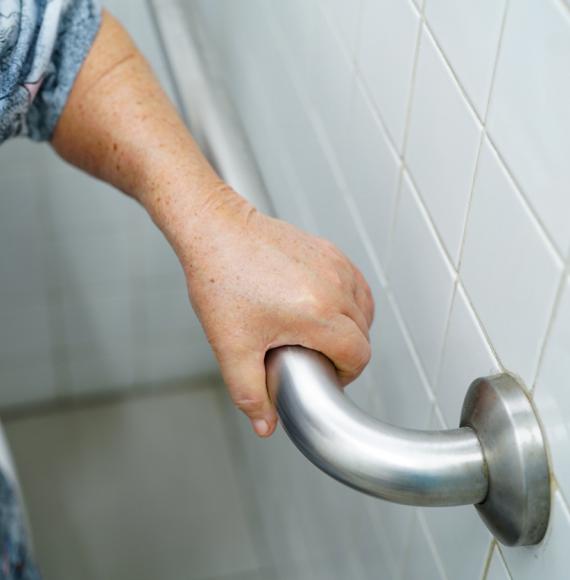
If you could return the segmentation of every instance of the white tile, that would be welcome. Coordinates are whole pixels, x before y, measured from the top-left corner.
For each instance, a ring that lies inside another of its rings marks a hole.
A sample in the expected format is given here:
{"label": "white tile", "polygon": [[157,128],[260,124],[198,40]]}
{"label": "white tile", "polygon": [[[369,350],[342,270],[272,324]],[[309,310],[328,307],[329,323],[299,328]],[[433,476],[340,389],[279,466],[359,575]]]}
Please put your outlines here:
{"label": "white tile", "polygon": [[485,580],[511,580],[511,577],[505,565],[502,557],[496,546],[493,551],[491,562],[485,578]]}
{"label": "white tile", "polygon": [[40,401],[48,400],[55,395],[56,383],[55,369],[51,357],[47,354],[29,356],[25,361],[20,361],[16,364],[3,362],[0,366],[0,406],[7,406],[25,404]]}
{"label": "white tile", "polygon": [[63,293],[62,314],[64,344],[70,349],[84,349],[85,345],[104,345],[108,340],[115,339],[128,340],[132,335],[132,323],[133,317],[131,287],[126,283],[107,286],[101,285],[90,288],[68,289]]}
{"label": "white tile", "polygon": [[382,548],[386,553],[387,565],[392,575],[388,575],[387,578],[397,577],[405,565],[407,547],[414,523],[414,507],[395,504],[381,500],[375,500],[369,507],[370,514],[377,533],[382,534],[381,539]]}
{"label": "white tile", "polygon": [[49,273],[50,285],[53,289],[95,287],[102,284],[124,283],[129,277],[129,234],[125,230],[108,233],[90,234],[83,235],[78,234],[73,237],[51,242],[47,249],[50,262],[53,266]]}
{"label": "white tile", "polygon": [[152,383],[162,380],[171,380],[187,377],[217,374],[218,367],[210,347],[200,324],[190,305],[185,286],[177,287],[149,288],[141,298],[139,309],[140,322],[142,327],[135,337],[137,364],[137,382],[145,384]]}
{"label": "white tile", "polygon": [[84,343],[81,347],[77,346],[69,350],[66,357],[66,363],[70,381],[69,392],[75,395],[104,391],[102,392],[132,387],[135,377],[135,355],[132,338],[128,337],[120,339],[115,337],[110,337],[103,342]]}
{"label": "white tile", "polygon": [[430,381],[434,380],[437,366],[443,345],[444,334],[451,303],[454,280],[454,273],[440,245],[409,179],[406,175],[403,181],[390,259],[389,278],[395,296]]}
{"label": "white tile", "polygon": [[342,142],[343,151],[339,159],[347,187],[348,195],[353,198],[367,233],[381,264],[385,267],[390,233],[394,214],[400,163],[399,159],[388,139],[360,86],[354,90],[350,115],[350,119],[345,138]]}
{"label": "white tile", "polygon": [[216,386],[202,383],[201,388],[158,396],[141,397],[122,402],[60,412],[9,422],[6,430],[20,476],[35,533],[37,557],[47,578],[80,578],[86,580],[166,580],[220,578],[257,568],[258,562],[244,504],[243,493],[233,469],[232,449],[226,440],[219,404],[221,394]]}
{"label": "white tile", "polygon": [[[281,57],[272,46],[268,45],[260,62],[259,58],[253,59],[242,75],[237,92],[237,105],[265,186],[278,217],[298,226],[314,230],[309,223],[311,219],[309,210],[291,160],[291,155],[295,153],[288,150],[292,138],[291,134],[295,132],[300,119],[307,120],[299,110],[301,104],[288,78],[281,72],[285,65]],[[280,99],[270,99],[269,86],[280,94]],[[283,135],[282,139],[271,138],[276,134]],[[261,78],[260,69],[262,70],[263,82]]]}
{"label": "white tile", "polygon": [[[135,267],[133,272],[135,277],[144,277],[148,280],[168,285],[176,284],[181,285],[185,284],[185,279],[182,267],[174,251],[160,230],[153,223],[148,223],[141,236],[141,242],[134,252],[136,257]],[[132,248],[132,239],[130,245]]]}
{"label": "white tile", "polygon": [[490,534],[472,506],[461,506],[446,508],[425,508],[423,512],[447,577],[451,579],[472,580],[480,580],[482,576],[491,538]]}
{"label": "white tile", "polygon": [[[294,68],[301,84],[309,84],[313,73],[313,61],[308,57],[314,50],[314,40],[316,23],[322,21],[321,9],[317,2],[307,2],[303,0],[291,0],[287,2],[259,2],[260,12],[264,12],[271,27],[269,30],[275,34],[285,52],[283,57],[288,59],[288,64]],[[273,42],[277,39],[271,34],[268,38],[273,38]]]}
{"label": "white tile", "polygon": [[22,297],[24,295],[37,298],[45,293],[47,287],[46,276],[48,269],[46,262],[46,234],[38,204],[39,192],[41,185],[41,179],[32,171],[21,170],[14,174],[2,172],[2,187],[0,197],[0,294],[10,294]]}
{"label": "white tile", "polygon": [[43,206],[46,211],[46,218],[49,222],[51,235],[56,239],[65,239],[70,236],[90,233],[119,231],[126,227],[129,213],[137,207],[136,203],[130,198],[113,188],[77,170],[62,164],[61,167],[53,167],[45,174],[43,182]]}
{"label": "white tile", "polygon": [[400,323],[390,303],[386,303],[378,315],[379,333],[379,341],[374,345],[374,357],[372,361],[372,372],[376,381],[374,414],[384,421],[403,427],[420,429],[427,428],[430,419],[431,403],[427,387],[424,383],[408,344],[404,337]]}
{"label": "white tile", "polygon": [[158,384],[169,381],[194,377],[213,376],[219,373],[217,362],[206,339],[182,340],[162,342],[159,335],[153,340],[151,336],[150,342],[143,351],[144,361],[138,365],[136,379],[136,383],[147,384]]}
{"label": "white tile", "polygon": [[166,287],[148,288],[142,297],[142,308],[144,308],[149,333],[153,336],[161,336],[166,342],[170,338],[186,337],[191,338],[201,338],[203,334],[200,324],[192,308],[185,285],[176,285],[172,284]]}
{"label": "white tile", "polygon": [[505,5],[505,0],[471,0],[467,2],[449,4],[441,0],[431,0],[426,4],[425,15],[427,20],[446,56],[481,118],[485,115],[497,53]]}
{"label": "white tile", "polygon": [[307,56],[312,72],[305,82],[301,82],[299,89],[307,94],[309,100],[327,135],[333,149],[338,151],[347,129],[351,90],[355,77],[354,66],[350,63],[337,38],[323,16],[320,13],[314,26],[311,49]]}
{"label": "white tile", "polygon": [[[371,279],[375,275],[367,251],[363,244],[359,225],[355,221],[354,213],[358,208],[348,200],[335,174],[333,154],[324,150],[325,146],[296,94],[290,90],[293,105],[285,108],[286,116],[282,118],[284,135],[283,142],[287,148],[286,153],[291,162],[290,171],[292,172],[291,181],[298,183],[300,188],[297,193],[310,214],[316,227],[316,233],[332,241],[357,265],[370,280],[371,286],[376,283]],[[295,120],[291,123],[287,122],[291,113],[295,113]]]}
{"label": "white tile", "polygon": [[[216,22],[212,25],[212,32],[203,40],[216,56],[216,66],[218,70],[216,74],[228,88],[232,98],[241,91],[240,80],[250,63],[250,57],[253,56],[260,69],[261,76],[268,81],[267,70],[264,66],[268,60],[269,55],[265,53],[267,47],[272,45],[276,39],[268,25],[268,21],[264,10],[259,10],[261,3],[256,0],[244,3],[239,3],[228,1],[221,2],[222,10],[215,18]],[[197,28],[201,25],[196,26],[191,17],[190,26]],[[210,42],[210,38],[217,38],[215,43]],[[281,70],[276,70],[274,74],[279,74]],[[271,47],[268,52],[272,53]]]}
{"label": "white tile", "polygon": [[327,13],[336,29],[339,36],[349,54],[353,55],[356,49],[357,42],[358,38],[360,13],[362,0],[325,0],[320,2],[323,10]]}
{"label": "white tile", "polygon": [[570,196],[567,191],[570,180],[570,165],[567,160],[570,149],[570,117],[567,113],[570,100],[570,76],[567,71],[570,58],[570,12],[559,0],[523,0],[510,3],[489,111],[488,126],[491,135],[522,188],[561,251],[565,254],[570,244],[570,230],[567,217],[570,213]]}
{"label": "white tile", "polygon": [[398,0],[363,0],[362,10],[359,54],[357,62],[364,79],[396,145],[400,150],[403,140],[406,114],[409,97],[416,44],[420,22],[418,14],[410,2]]}
{"label": "white tile", "polygon": [[[489,547],[492,537],[473,506],[458,506],[456,507],[426,508],[421,510],[438,553],[447,578],[451,579],[472,580],[481,580]],[[444,425],[434,417],[430,425],[431,429],[445,429]]]}
{"label": "white tile", "polygon": [[[38,190],[39,179],[32,171],[12,171],[8,164],[0,159],[0,170],[2,174],[2,186],[0,198],[0,242],[3,247],[19,237],[23,238],[27,235],[36,235],[40,218],[40,213],[38,199],[41,194]],[[2,148],[6,147],[3,143]]]}
{"label": "white tile", "polygon": [[429,532],[426,528],[420,517],[416,516],[414,519],[412,532],[408,548],[408,552],[402,580],[417,580],[421,578],[423,580],[444,580],[445,576],[440,568],[428,539]]}
{"label": "white tile", "polygon": [[464,398],[468,388],[472,381],[479,377],[495,374],[500,371],[500,367],[467,299],[463,287],[459,283],[454,299],[443,354],[440,372],[435,390],[439,406],[443,414],[448,427],[453,428],[458,426]]}
{"label": "white tile", "polygon": [[453,261],[457,264],[479,146],[481,128],[431,37],[424,29],[421,39],[416,81],[412,105],[406,157],[409,169],[432,218]]}
{"label": "white tile", "polygon": [[461,274],[466,290],[490,338],[501,361],[507,369],[520,376],[529,387],[533,384],[539,355],[543,342],[562,270],[562,266],[549,246],[493,150],[485,140],[482,149],[466,236]]}
{"label": "white tile", "polygon": [[21,295],[27,295],[31,297],[37,297],[45,294],[47,287],[46,277],[48,271],[46,260],[45,241],[40,239],[30,229],[30,234],[27,240],[19,240],[7,245],[3,245],[0,254],[0,294]]}
{"label": "white tile", "polygon": [[41,297],[35,301],[25,296],[18,299],[13,297],[0,299],[0,366],[5,363],[10,364],[23,363],[37,355],[48,355],[52,346],[52,337],[50,325],[50,314],[47,302]]}
{"label": "white tile", "polygon": [[570,565],[570,552],[568,548],[568,539],[570,535],[570,514],[559,493],[556,493],[553,497],[551,516],[547,533],[545,538],[538,546],[515,548],[502,547],[501,549],[512,577],[517,580],[534,580],[538,578],[553,579],[562,579],[567,578]]}
{"label": "white tile", "polygon": [[13,138],[3,143],[0,149],[0,166],[2,173],[3,179],[8,176],[28,174],[32,172],[40,175],[45,174],[46,168],[52,166],[57,157],[54,151],[45,143],[35,142],[25,138]]}
{"label": "white tile", "polygon": [[546,345],[536,384],[534,397],[547,438],[557,480],[566,497],[570,497],[570,463],[568,459],[570,455],[570,391],[568,387],[570,375],[570,283],[567,277],[560,304],[549,336]]}

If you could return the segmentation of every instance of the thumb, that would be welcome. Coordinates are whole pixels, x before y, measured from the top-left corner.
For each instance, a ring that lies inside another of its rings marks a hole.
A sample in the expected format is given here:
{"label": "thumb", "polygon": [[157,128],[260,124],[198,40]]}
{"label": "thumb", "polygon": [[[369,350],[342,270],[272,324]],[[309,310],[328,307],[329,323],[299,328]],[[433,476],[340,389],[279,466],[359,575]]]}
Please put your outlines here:
{"label": "thumb", "polygon": [[246,353],[241,352],[219,362],[223,377],[234,405],[248,417],[256,434],[261,437],[269,437],[274,431],[278,422],[276,410],[269,397],[266,386],[266,376],[264,360],[264,353],[252,352]]}

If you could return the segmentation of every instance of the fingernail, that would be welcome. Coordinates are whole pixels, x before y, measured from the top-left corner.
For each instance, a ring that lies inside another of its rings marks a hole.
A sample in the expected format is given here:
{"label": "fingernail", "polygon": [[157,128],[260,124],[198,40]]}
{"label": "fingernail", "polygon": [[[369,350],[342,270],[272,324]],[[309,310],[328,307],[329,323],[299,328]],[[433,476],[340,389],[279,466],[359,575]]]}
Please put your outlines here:
{"label": "fingernail", "polygon": [[269,426],[268,422],[264,419],[255,419],[252,423],[255,431],[258,435],[262,436],[266,435],[269,431]]}

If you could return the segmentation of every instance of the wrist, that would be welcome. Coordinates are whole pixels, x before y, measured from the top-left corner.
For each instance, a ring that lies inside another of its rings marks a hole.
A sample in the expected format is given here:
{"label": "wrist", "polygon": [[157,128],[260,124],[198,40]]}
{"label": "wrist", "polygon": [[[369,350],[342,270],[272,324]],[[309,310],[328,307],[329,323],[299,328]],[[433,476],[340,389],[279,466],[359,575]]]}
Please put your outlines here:
{"label": "wrist", "polygon": [[149,214],[151,218],[170,243],[188,274],[189,266],[193,263],[196,256],[202,253],[204,246],[212,245],[214,239],[223,235],[230,225],[243,222],[244,217],[252,210],[252,206],[214,173],[211,169],[208,175],[164,179],[161,184],[150,188],[138,198]]}

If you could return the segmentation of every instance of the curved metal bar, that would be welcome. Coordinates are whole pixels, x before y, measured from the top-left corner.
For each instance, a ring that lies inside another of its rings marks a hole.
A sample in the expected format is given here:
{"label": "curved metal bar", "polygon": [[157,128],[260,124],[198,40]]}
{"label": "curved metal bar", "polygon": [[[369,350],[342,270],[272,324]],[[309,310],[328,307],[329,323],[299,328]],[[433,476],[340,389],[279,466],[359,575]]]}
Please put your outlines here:
{"label": "curved metal bar", "polygon": [[480,503],[486,498],[488,487],[487,471],[482,449],[475,432],[469,427],[443,431],[423,431],[399,428],[379,421],[369,416],[344,395],[332,363],[322,354],[300,347],[283,347],[269,352],[266,361],[268,391],[276,406],[282,423],[290,438],[309,460],[332,477],[360,491],[397,503],[422,506],[450,506]]}

